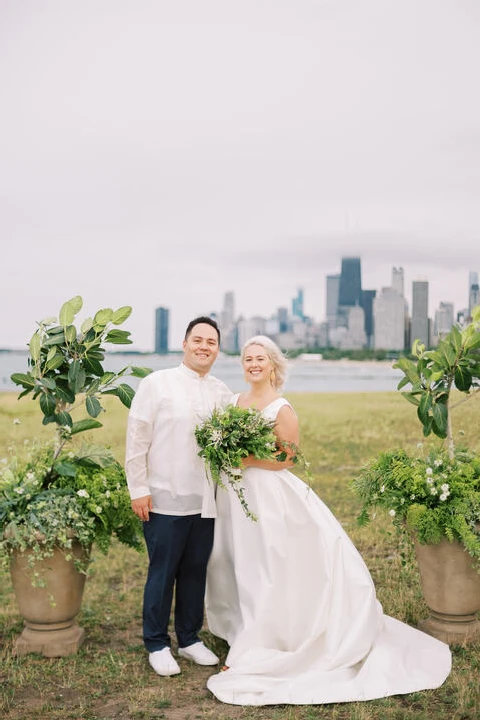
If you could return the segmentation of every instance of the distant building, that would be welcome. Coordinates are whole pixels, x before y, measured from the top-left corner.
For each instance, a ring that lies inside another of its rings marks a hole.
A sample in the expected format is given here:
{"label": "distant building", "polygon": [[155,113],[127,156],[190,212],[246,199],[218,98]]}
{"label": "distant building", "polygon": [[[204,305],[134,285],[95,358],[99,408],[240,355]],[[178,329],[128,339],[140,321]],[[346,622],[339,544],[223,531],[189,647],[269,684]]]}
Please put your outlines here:
{"label": "distant building", "polygon": [[411,327],[411,343],[418,339],[422,343],[428,348],[430,344],[428,309],[428,281],[424,280],[417,280],[412,282],[412,304]]}
{"label": "distant building", "polygon": [[359,306],[361,302],[361,293],[362,289],[361,282],[361,261],[359,257],[344,257],[341,262],[341,270],[339,286],[339,306],[348,307]]}
{"label": "distant building", "polygon": [[304,310],[304,294],[303,289],[298,289],[296,297],[292,299],[292,316],[300,318],[302,321],[305,319]]}
{"label": "distant building", "polygon": [[471,317],[473,308],[480,304],[479,284],[478,273],[473,271],[469,273],[469,295],[468,293],[469,302],[468,311],[470,319]]}
{"label": "distant building", "polygon": [[361,297],[361,306],[364,312],[364,327],[366,338],[366,347],[373,347],[374,335],[374,327],[373,304],[374,299],[376,295],[376,290],[362,290]]}
{"label": "distant building", "polygon": [[435,315],[433,333],[433,343],[435,344],[449,333],[454,323],[454,308],[453,303],[441,302],[438,309],[436,310]]}
{"label": "distant building", "polygon": [[237,325],[239,349],[241,349],[247,340],[256,335],[264,335],[265,333],[266,320],[262,317],[257,316],[249,319],[241,318],[238,321]]}
{"label": "distant building", "polygon": [[339,302],[339,292],[340,274],[326,275],[326,318],[329,329],[337,327],[337,321]]}
{"label": "distant building", "polygon": [[164,307],[158,307],[155,312],[155,339],[154,352],[157,354],[167,354],[169,351],[169,309]]}
{"label": "distant building", "polygon": [[219,317],[218,322],[221,333],[221,348],[226,352],[234,353],[238,352],[238,336],[237,327],[235,321],[235,299],[233,291],[229,291],[224,294],[224,301],[222,310]]}
{"label": "distant building", "polygon": [[404,349],[405,335],[405,301],[403,297],[397,290],[392,287],[384,287],[378,295],[374,298],[373,305],[374,325],[375,329],[374,338],[374,348],[377,349],[400,351]]}
{"label": "distant building", "polygon": [[365,331],[365,316],[363,308],[359,306],[355,306],[348,309],[348,322],[347,331],[340,340],[339,348],[344,349],[362,349],[366,347],[367,343],[367,339]]}

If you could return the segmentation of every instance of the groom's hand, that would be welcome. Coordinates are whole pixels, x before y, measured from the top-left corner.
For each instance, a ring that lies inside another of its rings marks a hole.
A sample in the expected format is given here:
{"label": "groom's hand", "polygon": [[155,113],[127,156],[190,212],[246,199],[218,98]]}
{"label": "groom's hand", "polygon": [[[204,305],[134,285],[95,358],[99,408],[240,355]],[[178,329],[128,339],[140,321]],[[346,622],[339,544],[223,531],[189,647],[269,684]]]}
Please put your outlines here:
{"label": "groom's hand", "polygon": [[138,516],[141,521],[148,521],[150,512],[152,509],[152,495],[148,495],[132,500],[131,503],[132,509],[134,513]]}

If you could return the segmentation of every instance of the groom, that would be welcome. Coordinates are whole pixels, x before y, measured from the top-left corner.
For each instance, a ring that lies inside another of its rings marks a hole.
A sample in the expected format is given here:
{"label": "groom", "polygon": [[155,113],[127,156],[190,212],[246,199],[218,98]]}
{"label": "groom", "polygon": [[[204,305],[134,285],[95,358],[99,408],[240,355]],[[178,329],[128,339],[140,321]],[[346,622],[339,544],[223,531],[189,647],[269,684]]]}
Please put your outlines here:
{"label": "groom", "polygon": [[216,515],[213,485],[208,482],[203,461],[198,457],[198,449],[194,435],[195,426],[216,407],[225,407],[233,395],[224,383],[208,374],[219,353],[220,345],[220,332],[214,319],[201,316],[191,321],[187,327],[183,344],[183,361],[180,366],[151,373],[140,382],[129,412],[126,442],[126,475],[134,513],[142,520],[149,559],[148,573],[144,591],[143,616],[143,638],[153,670],[162,677],[180,673],[180,667],[171,653],[168,626],[175,587],[175,631],[178,642],[178,655],[202,665],[216,665],[219,659],[199,639],[198,634],[203,624],[206,570],[213,543],[214,519]]}

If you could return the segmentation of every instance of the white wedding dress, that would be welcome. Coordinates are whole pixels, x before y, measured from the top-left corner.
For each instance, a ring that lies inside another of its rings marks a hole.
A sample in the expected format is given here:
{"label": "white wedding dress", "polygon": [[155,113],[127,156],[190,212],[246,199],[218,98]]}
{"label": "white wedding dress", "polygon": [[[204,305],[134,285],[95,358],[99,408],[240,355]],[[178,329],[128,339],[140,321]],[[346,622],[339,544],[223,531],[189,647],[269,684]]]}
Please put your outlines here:
{"label": "white wedding dress", "polygon": [[[207,572],[206,612],[210,632],[227,641],[230,647],[225,663],[230,669],[211,676],[206,686],[222,702],[239,705],[312,704],[367,700],[439,687],[446,680],[451,668],[451,654],[448,645],[383,613],[369,572],[362,558],[340,524],[311,488],[290,472],[249,468],[244,473],[245,495],[249,508],[258,518],[257,522],[247,518],[235,492],[218,488],[214,545]],[[262,412],[273,420],[286,400],[279,397]]]}

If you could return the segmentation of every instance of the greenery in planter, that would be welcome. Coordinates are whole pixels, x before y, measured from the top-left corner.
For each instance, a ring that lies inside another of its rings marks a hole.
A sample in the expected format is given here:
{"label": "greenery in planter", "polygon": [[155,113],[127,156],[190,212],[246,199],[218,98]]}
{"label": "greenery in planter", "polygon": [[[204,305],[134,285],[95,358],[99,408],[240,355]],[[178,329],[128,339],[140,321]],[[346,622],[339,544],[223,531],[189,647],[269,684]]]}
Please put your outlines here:
{"label": "greenery in planter", "polygon": [[[102,395],[114,395],[129,408],[135,391],[120,379],[127,375],[143,378],[150,370],[129,365],[117,372],[104,371],[105,344],[130,344],[129,332],[117,329],[130,315],[131,308],[103,309],[84,321],[79,329],[72,323],[83,305],[82,297],[76,296],[62,305],[58,319],[51,318],[41,321],[29,344],[28,368],[26,373],[15,373],[11,379],[23,388],[19,398],[29,394],[39,401],[44,425],[52,425],[53,437],[46,442],[28,441],[21,448],[11,447],[8,456],[0,460],[0,548],[6,560],[14,549],[28,552],[34,584],[41,584],[43,579],[34,573],[35,561],[51,555],[55,547],[61,548],[69,557],[74,537],[87,551],[94,541],[102,552],[107,553],[113,536],[137,550],[143,549],[140,523],[132,512],[123,468],[108,448],[87,442],[76,445],[77,435],[102,426],[98,418],[103,411]],[[74,419],[83,408],[87,416]]]}
{"label": "greenery in planter", "polygon": [[[413,456],[401,448],[382,452],[362,469],[352,483],[363,504],[358,520],[363,525],[370,521],[372,509],[379,508],[386,510],[399,530],[414,531],[420,543],[439,543],[443,538],[459,541],[480,565],[480,458],[474,451],[455,445],[451,410],[461,403],[478,395],[480,388],[480,305],[473,310],[471,322],[463,329],[454,326],[434,350],[426,350],[422,344],[416,341],[413,346],[414,361],[402,356],[395,364],[404,374],[398,386],[399,391],[410,384],[410,390],[401,392],[403,396],[417,407],[417,416],[423,428],[424,437],[434,434],[443,441],[438,447],[432,446],[421,455]],[[455,389],[462,393],[463,397],[451,392]],[[419,442],[419,446],[423,451],[424,444]]]}

